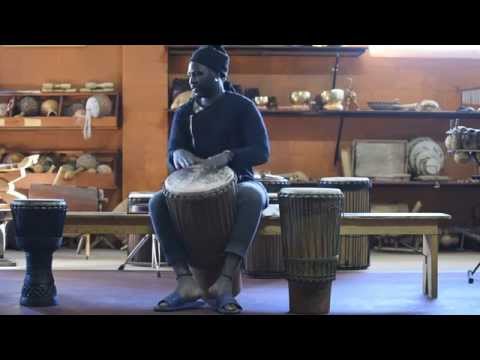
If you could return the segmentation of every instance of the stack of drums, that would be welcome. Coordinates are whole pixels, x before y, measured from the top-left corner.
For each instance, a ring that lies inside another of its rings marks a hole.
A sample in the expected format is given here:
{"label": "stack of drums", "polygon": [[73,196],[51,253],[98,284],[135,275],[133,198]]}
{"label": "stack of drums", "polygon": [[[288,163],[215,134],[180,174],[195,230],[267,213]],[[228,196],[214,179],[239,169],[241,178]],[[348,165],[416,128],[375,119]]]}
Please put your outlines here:
{"label": "stack of drums", "polygon": [[285,270],[280,230],[277,226],[267,226],[258,230],[255,238],[248,250],[246,255],[244,264],[245,266],[244,272],[249,276],[253,278],[284,278]]}
{"label": "stack of drums", "polygon": [[[248,250],[244,262],[244,272],[249,276],[255,278],[284,278],[285,268],[283,260],[283,253],[280,232],[278,226],[267,226],[259,229],[254,240]],[[288,179],[277,179],[273,180],[261,179],[260,181],[265,187],[269,195],[269,200],[270,204],[278,204],[278,192],[283,188],[288,187],[289,183]]]}
{"label": "stack of drums", "polygon": [[279,177],[271,178],[266,177],[258,180],[259,182],[263,184],[266,189],[269,196],[269,200],[270,204],[278,204],[278,193],[282,188],[287,187],[289,186],[289,182],[288,179]]}
{"label": "stack of drums", "polygon": [[339,248],[340,226],[344,197],[340,189],[310,188],[288,188],[281,190],[279,196],[280,208],[281,234],[284,253],[286,277],[288,281],[290,312],[296,314],[325,314],[330,312],[331,286],[336,277],[337,263]]}
{"label": "stack of drums", "polygon": [[[345,199],[344,212],[351,213],[366,213],[370,212],[370,200],[371,182],[369,178],[353,177],[333,177],[329,178],[322,178],[319,185],[324,188],[335,188],[339,189],[344,193]],[[338,269],[358,270],[367,269],[370,265],[370,250],[368,236],[340,236],[340,251],[338,265]]]}

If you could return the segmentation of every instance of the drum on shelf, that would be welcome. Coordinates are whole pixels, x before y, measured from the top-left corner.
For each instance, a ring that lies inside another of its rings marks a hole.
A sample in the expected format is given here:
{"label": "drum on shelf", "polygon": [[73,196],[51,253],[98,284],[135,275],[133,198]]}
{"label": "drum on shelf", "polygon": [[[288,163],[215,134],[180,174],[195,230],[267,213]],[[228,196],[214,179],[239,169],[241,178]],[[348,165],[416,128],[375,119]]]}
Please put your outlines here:
{"label": "drum on shelf", "polygon": [[26,252],[26,273],[21,295],[20,304],[26,306],[51,306],[57,304],[57,292],[52,271],[52,263],[53,253],[62,245],[63,231],[67,208],[65,200],[45,199],[29,199],[25,200],[15,200],[11,205],[12,216],[15,226],[17,245]]}
{"label": "drum on shelf", "polygon": [[[188,255],[193,274],[205,292],[219,278],[225,256],[224,251],[234,225],[236,205],[236,186],[237,180],[235,174],[230,168],[226,167],[216,171],[208,169],[202,166],[194,166],[190,168],[177,171],[172,174],[166,179],[164,188],[168,209],[176,230],[183,242]],[[235,296],[239,294],[241,287],[240,271],[234,276],[234,290]]]}
{"label": "drum on shelf", "polygon": [[269,198],[269,204],[278,204],[278,192],[283,188],[289,186],[289,180],[285,178],[278,176],[271,177],[267,176],[257,179],[258,182],[262,183],[267,191]]}
{"label": "drum on shelf", "polygon": [[[322,178],[320,182],[320,186],[326,188],[335,188],[339,189],[343,192],[345,197],[344,212],[355,213],[355,212],[366,213],[370,212],[370,200],[371,182],[369,178],[355,177],[333,177],[329,178]],[[370,249],[368,236],[340,236],[340,250],[338,266],[339,269],[359,270],[366,269],[370,266]]]}
{"label": "drum on shelf", "polygon": [[[152,192],[134,192],[129,194],[128,199],[128,214],[148,214],[149,210],[148,206],[150,199],[156,194]],[[131,260],[131,266],[151,266],[152,262],[152,236],[150,239],[142,246]],[[130,234],[128,237],[128,251],[129,255],[133,251],[143,238],[149,234],[138,235],[136,234]],[[161,253],[161,261],[165,261],[163,251]]]}
{"label": "drum on shelf", "polygon": [[245,273],[251,277],[256,278],[284,278],[285,274],[285,268],[283,256],[283,251],[280,232],[277,229],[277,227],[272,227],[266,226],[258,231],[254,240],[249,248],[245,257]]}
{"label": "drum on shelf", "polygon": [[285,270],[289,288],[290,312],[298,314],[324,314],[330,312],[331,286],[336,277],[337,262],[339,246],[340,223],[344,197],[341,191],[337,189],[311,188],[283,188],[279,194],[280,208],[281,235],[285,261]]}

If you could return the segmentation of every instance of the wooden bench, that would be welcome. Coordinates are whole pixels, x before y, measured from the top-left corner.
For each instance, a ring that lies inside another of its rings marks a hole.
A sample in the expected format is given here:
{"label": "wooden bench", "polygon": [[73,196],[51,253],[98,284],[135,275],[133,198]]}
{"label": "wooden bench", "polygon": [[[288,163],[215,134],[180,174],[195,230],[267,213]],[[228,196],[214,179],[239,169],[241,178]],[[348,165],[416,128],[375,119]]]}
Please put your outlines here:
{"label": "wooden bench", "polygon": [[[439,228],[442,223],[451,219],[450,215],[439,213],[344,213],[342,217],[340,235],[382,235],[386,236],[407,235],[423,236],[423,252],[425,259],[423,266],[423,293],[433,300],[438,297],[438,268]],[[153,232],[148,214],[133,214],[102,212],[68,212],[63,233],[113,234],[117,235],[136,234],[148,234]],[[260,227],[263,228],[268,226],[280,232],[280,221],[278,205],[271,205],[264,213]],[[11,217],[9,209],[0,209],[0,220],[4,221]]]}

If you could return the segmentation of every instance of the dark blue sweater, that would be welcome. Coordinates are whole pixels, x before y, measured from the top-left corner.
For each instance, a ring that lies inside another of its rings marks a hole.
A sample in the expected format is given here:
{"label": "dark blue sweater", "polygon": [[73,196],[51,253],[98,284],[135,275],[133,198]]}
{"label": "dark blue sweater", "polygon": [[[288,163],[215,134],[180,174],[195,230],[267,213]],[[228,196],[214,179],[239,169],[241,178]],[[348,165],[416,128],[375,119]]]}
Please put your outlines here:
{"label": "dark blue sweater", "polygon": [[229,165],[237,174],[239,182],[253,180],[253,172],[252,167],[266,163],[270,155],[270,146],[267,131],[262,116],[252,101],[241,95],[227,91],[223,96],[212,105],[197,114],[193,114],[193,100],[189,101],[175,112],[169,142],[169,157],[168,161],[170,171],[174,170],[173,161],[173,151],[180,149],[185,149],[202,158],[208,158],[229,149],[235,156]]}

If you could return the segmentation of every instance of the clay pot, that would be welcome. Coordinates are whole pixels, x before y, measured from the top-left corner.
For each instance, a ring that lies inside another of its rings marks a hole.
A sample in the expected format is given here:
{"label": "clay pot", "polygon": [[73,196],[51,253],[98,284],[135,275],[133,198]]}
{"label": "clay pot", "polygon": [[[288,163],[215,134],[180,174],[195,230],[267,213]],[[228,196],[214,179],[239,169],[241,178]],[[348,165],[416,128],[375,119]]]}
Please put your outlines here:
{"label": "clay pot", "polygon": [[86,105],[86,111],[87,115],[89,115],[94,118],[110,115],[112,113],[113,105],[111,100],[108,96],[103,94],[99,94],[91,97],[87,100]]}
{"label": "clay pot", "polygon": [[27,96],[27,97],[22,98],[19,102],[18,107],[20,111],[20,115],[23,116],[34,116],[38,115],[40,109],[37,100],[32,97]]}
{"label": "clay pot", "polygon": [[9,115],[9,107],[7,103],[1,103],[0,106],[0,117],[5,117]]}
{"label": "clay pot", "polygon": [[454,156],[454,159],[455,163],[460,164],[465,164],[469,162],[470,160],[468,153],[462,152],[456,152]]}
{"label": "clay pot", "polygon": [[78,103],[74,103],[66,107],[64,113],[65,116],[70,116],[70,117],[74,116],[75,113],[80,110],[85,111],[85,106],[83,103],[79,102]]}
{"label": "clay pot", "polygon": [[44,115],[48,117],[51,116],[57,116],[58,114],[59,105],[58,101],[51,99],[44,101],[41,105],[41,111],[42,115]]}
{"label": "clay pot", "polygon": [[100,174],[111,174],[113,172],[111,167],[109,165],[103,164],[99,164],[97,168],[97,172]]}
{"label": "clay pot", "polygon": [[97,165],[97,160],[94,155],[88,154],[81,154],[83,155],[79,156],[76,162],[76,166],[77,168],[92,169],[90,168],[96,169]]}
{"label": "clay pot", "polygon": [[468,150],[475,150],[477,141],[476,138],[476,130],[471,128],[462,133],[462,139],[463,149]]}

